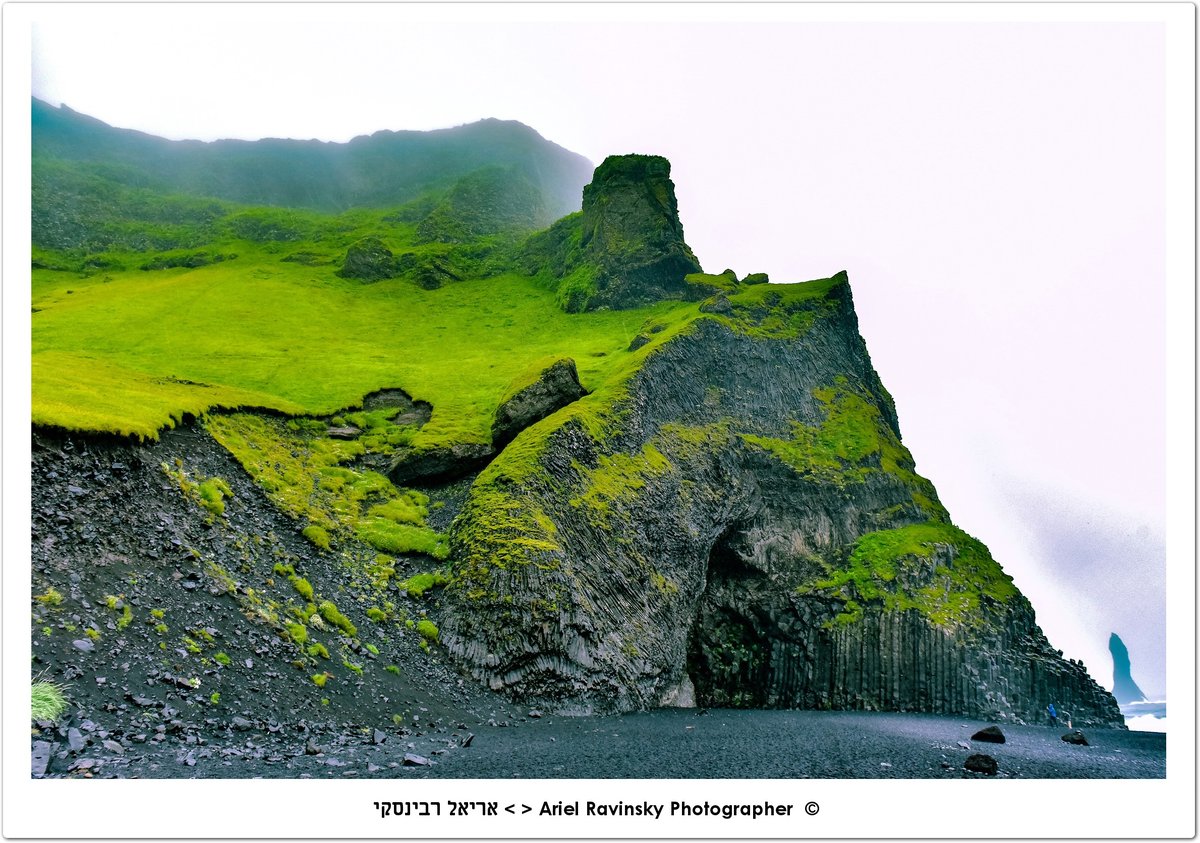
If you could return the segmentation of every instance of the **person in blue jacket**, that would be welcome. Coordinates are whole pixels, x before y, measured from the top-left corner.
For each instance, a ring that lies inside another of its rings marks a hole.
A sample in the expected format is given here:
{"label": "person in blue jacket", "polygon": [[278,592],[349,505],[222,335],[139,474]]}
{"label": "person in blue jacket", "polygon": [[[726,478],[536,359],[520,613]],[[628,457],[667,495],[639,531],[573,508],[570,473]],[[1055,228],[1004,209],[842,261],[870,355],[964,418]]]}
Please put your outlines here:
{"label": "person in blue jacket", "polygon": [[1047,707],[1047,709],[1050,720],[1052,726],[1057,726],[1057,712],[1053,703],[1051,702]]}

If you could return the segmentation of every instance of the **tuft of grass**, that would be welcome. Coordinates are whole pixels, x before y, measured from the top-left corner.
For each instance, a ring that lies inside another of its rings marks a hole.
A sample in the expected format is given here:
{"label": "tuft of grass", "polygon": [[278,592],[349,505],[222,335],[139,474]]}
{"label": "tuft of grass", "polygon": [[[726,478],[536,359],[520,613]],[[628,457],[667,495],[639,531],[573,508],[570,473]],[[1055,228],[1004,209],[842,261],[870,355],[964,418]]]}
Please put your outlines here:
{"label": "tuft of grass", "polygon": [[66,708],[65,689],[63,685],[47,680],[40,680],[31,682],[31,719],[55,722],[61,717]]}
{"label": "tuft of grass", "polygon": [[199,483],[197,488],[201,505],[215,516],[223,515],[225,508],[225,498],[234,496],[226,481],[219,477],[213,477]]}
{"label": "tuft of grass", "polygon": [[48,587],[45,592],[39,595],[35,595],[34,599],[44,605],[54,607],[61,605],[64,599],[62,593],[53,587]]}

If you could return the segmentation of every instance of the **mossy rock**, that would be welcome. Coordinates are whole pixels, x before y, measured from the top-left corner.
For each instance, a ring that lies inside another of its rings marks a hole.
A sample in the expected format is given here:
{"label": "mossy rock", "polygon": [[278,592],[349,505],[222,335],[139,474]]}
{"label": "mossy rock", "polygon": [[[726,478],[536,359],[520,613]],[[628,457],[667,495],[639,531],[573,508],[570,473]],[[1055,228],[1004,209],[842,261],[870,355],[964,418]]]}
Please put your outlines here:
{"label": "mossy rock", "polygon": [[520,431],[580,398],[587,393],[579,382],[575,361],[569,358],[560,358],[546,365],[546,361],[541,362],[517,379],[510,388],[506,397],[496,411],[492,428],[493,445],[498,450],[517,436]]}
{"label": "mossy rock", "polygon": [[357,241],[348,248],[342,269],[337,273],[341,277],[373,282],[393,277],[397,274],[397,267],[394,255],[378,237],[368,236]]}

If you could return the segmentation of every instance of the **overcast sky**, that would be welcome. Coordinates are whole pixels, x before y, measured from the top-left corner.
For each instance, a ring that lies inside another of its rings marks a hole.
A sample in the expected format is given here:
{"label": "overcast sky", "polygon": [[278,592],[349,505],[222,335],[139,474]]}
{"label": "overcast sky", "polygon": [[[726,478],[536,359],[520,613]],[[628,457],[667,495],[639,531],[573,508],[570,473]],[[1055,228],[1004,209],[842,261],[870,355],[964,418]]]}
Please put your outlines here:
{"label": "overcast sky", "polygon": [[33,37],[33,94],[109,122],[173,138],[288,137],[342,141],[374,130],[439,128],[491,116],[516,119],[597,163],[610,153],[656,153],[671,159],[687,239],[707,270],[766,271],[774,281],[800,281],[848,270],[867,347],[897,406],[905,442],[960,526],[985,542],[1031,601],[1050,640],[1111,688],[1108,634],[1116,631],[1130,647],[1135,680],[1152,696],[1164,693],[1165,319],[1164,33],[1150,23],[527,23],[413,22],[412,16],[463,12],[369,6],[334,18],[298,7],[289,15],[222,6],[93,11],[47,6]]}

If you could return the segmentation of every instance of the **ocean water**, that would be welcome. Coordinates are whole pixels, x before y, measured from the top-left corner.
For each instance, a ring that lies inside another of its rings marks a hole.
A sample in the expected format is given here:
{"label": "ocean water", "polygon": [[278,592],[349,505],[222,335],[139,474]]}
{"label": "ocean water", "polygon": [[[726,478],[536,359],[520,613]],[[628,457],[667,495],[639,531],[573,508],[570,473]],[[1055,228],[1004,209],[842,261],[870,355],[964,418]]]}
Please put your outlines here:
{"label": "ocean water", "polygon": [[1121,713],[1124,714],[1126,726],[1133,731],[1167,732],[1166,709],[1166,700],[1132,703],[1120,706]]}

